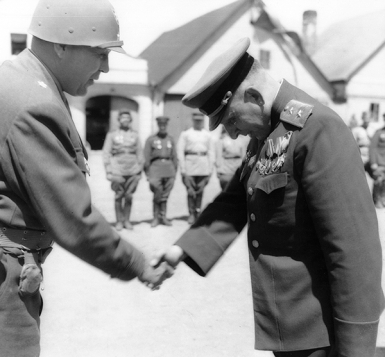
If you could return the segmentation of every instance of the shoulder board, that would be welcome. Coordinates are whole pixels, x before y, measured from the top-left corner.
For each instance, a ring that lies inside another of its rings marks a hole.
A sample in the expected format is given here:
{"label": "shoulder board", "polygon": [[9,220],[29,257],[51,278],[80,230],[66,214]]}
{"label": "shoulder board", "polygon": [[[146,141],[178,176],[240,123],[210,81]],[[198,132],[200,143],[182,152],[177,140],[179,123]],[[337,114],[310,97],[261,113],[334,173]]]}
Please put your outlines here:
{"label": "shoulder board", "polygon": [[311,114],[314,106],[309,104],[303,103],[299,101],[295,100],[290,100],[283,110],[280,115],[280,120],[301,128],[303,128],[307,120]]}

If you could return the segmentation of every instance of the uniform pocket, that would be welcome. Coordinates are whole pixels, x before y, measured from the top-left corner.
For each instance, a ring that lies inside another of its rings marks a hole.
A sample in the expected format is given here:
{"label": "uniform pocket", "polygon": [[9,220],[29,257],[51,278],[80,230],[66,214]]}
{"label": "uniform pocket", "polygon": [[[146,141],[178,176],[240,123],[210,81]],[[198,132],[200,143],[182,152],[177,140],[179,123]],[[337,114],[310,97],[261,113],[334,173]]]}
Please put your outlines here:
{"label": "uniform pocket", "polygon": [[289,173],[285,172],[283,173],[279,173],[270,175],[260,178],[256,185],[256,188],[261,190],[265,192],[267,194],[269,194],[275,190],[284,187],[288,184],[288,174]]}

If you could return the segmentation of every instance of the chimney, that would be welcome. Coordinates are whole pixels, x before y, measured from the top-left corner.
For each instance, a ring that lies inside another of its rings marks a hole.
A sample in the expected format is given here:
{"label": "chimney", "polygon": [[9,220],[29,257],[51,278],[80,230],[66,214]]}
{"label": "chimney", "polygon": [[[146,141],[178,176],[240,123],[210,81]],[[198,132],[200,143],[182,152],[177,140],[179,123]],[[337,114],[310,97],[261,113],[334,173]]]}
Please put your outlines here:
{"label": "chimney", "polygon": [[316,50],[317,42],[317,12],[313,10],[308,10],[303,13],[303,20],[302,39],[303,45],[306,51],[310,56],[314,54]]}

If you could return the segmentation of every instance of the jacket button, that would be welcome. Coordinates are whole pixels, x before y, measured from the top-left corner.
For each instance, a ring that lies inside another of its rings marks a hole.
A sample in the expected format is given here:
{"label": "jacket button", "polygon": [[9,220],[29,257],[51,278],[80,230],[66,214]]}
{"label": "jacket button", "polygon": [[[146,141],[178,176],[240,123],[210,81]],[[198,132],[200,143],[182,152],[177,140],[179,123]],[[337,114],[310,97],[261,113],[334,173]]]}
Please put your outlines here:
{"label": "jacket button", "polygon": [[248,189],[248,193],[249,195],[253,195],[254,191],[252,187],[249,187]]}
{"label": "jacket button", "polygon": [[255,214],[252,213],[250,216],[251,221],[253,221],[253,223],[256,219]]}
{"label": "jacket button", "polygon": [[254,240],[253,239],[252,244],[254,248],[258,248],[259,246],[259,242],[256,240]]}

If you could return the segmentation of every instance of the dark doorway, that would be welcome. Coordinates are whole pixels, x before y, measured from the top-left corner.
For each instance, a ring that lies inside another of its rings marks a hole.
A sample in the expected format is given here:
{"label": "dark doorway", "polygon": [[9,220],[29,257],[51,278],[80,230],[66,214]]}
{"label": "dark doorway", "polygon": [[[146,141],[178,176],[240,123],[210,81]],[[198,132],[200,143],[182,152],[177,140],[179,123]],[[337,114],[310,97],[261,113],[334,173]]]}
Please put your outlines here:
{"label": "dark doorway", "polygon": [[138,104],[133,100],[119,96],[97,96],[89,99],[86,104],[86,138],[87,142],[91,148],[91,150],[102,150],[106,134],[110,131],[118,129],[118,111],[123,108],[126,108],[130,110],[133,118],[133,129],[138,130],[139,123],[138,112]]}
{"label": "dark doorway", "polygon": [[87,101],[86,110],[86,141],[90,146],[92,150],[100,150],[102,149],[105,137],[109,129],[110,111],[110,102],[111,104],[110,96],[100,96],[91,98]]}

